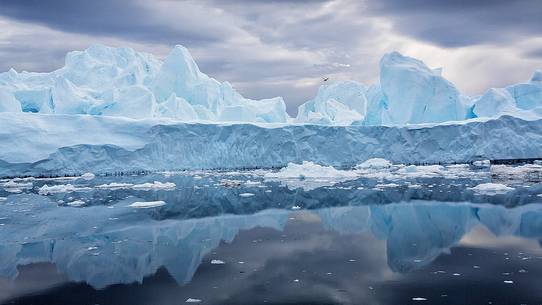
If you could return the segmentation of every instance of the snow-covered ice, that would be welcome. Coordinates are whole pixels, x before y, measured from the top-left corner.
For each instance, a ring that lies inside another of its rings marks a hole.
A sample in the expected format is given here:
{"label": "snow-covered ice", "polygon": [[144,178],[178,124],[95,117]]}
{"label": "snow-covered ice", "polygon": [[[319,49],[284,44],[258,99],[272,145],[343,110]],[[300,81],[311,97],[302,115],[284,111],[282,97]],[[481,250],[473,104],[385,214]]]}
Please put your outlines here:
{"label": "snow-covered ice", "polygon": [[267,178],[296,178],[300,179],[311,178],[333,178],[354,177],[357,175],[349,171],[338,170],[331,166],[324,166],[308,161],[304,161],[300,164],[290,163],[285,167],[275,173],[269,173],[264,176]]}
{"label": "snow-covered ice", "polygon": [[58,193],[68,193],[80,191],[86,191],[91,189],[88,187],[82,187],[70,184],[54,185],[50,186],[46,184],[39,188],[39,194],[46,195]]}
{"label": "snow-covered ice", "polygon": [[155,181],[152,183],[148,183],[136,184],[130,187],[133,189],[136,190],[170,190],[175,189],[176,185],[174,183],[168,182],[163,182]]}
{"label": "snow-covered ice", "polygon": [[356,166],[356,169],[360,169],[364,170],[371,169],[382,169],[389,168],[392,166],[391,162],[385,159],[381,158],[372,158],[361,163]]}
{"label": "snow-covered ice", "polygon": [[503,184],[495,183],[483,183],[471,188],[471,189],[476,192],[482,194],[500,194],[508,192],[514,190],[514,188],[507,186]]}
{"label": "snow-covered ice", "polygon": [[166,205],[166,202],[162,201],[149,201],[141,202],[137,201],[139,202],[133,202],[133,203],[129,205],[129,207],[141,209],[145,209],[149,208],[160,207]]}

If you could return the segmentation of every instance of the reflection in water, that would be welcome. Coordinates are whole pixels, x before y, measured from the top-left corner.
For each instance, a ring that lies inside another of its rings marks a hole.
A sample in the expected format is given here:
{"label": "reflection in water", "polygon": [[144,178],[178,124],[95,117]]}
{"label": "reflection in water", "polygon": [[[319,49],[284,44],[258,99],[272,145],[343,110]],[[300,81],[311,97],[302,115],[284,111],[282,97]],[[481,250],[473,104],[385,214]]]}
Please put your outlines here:
{"label": "reflection in water", "polygon": [[[427,299],[432,304],[529,304],[542,301],[542,293],[538,289],[542,272],[542,205],[537,204],[540,186],[516,187],[516,191],[492,196],[480,196],[466,190],[473,181],[432,179],[416,182],[424,187],[412,189],[402,184],[379,190],[375,182],[362,179],[341,184],[334,188],[323,187],[308,191],[290,190],[275,183],[252,182],[239,188],[215,186],[219,178],[177,176],[167,179],[177,184],[174,191],[103,190],[90,187],[90,191],[39,196],[35,190],[20,194],[10,194],[0,207],[0,302],[55,304],[178,304],[189,298],[201,299],[204,304],[308,303],[313,304],[407,304]],[[128,207],[134,201],[163,200],[166,205],[150,209],[135,209]],[[84,208],[67,207],[62,203],[72,200],[88,202]],[[128,177],[130,183],[156,179],[152,177]],[[93,185],[110,183],[112,178],[97,178]],[[297,211],[284,210],[295,205],[310,209]],[[249,197],[238,196],[244,193],[255,194]]]}

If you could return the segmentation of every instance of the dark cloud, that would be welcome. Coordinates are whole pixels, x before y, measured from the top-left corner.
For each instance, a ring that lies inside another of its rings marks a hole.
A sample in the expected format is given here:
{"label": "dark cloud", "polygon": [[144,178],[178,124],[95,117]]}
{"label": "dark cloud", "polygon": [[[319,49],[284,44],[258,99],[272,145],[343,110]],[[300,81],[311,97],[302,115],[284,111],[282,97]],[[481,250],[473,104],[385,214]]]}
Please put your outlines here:
{"label": "dark cloud", "polygon": [[530,50],[526,52],[525,53],[525,54],[527,57],[536,58],[542,59],[542,47],[538,48],[535,48]]}
{"label": "dark cloud", "polygon": [[209,31],[205,32],[198,28],[197,25],[164,19],[138,1],[102,0],[87,1],[81,0],[56,0],[47,2],[36,0],[6,0],[0,2],[0,15],[20,21],[40,24],[61,31],[94,35],[99,35],[117,37],[147,42],[153,42],[170,44],[181,41],[188,45],[199,45],[219,40],[223,33]]}
{"label": "dark cloud", "polygon": [[487,43],[497,43],[508,42],[531,36],[537,36],[542,35],[542,3],[537,0],[521,0],[517,1],[495,0],[484,0],[480,1],[460,0],[431,1],[425,0],[383,0],[367,2],[367,12],[390,18],[396,30],[403,34],[444,47],[459,47]]}

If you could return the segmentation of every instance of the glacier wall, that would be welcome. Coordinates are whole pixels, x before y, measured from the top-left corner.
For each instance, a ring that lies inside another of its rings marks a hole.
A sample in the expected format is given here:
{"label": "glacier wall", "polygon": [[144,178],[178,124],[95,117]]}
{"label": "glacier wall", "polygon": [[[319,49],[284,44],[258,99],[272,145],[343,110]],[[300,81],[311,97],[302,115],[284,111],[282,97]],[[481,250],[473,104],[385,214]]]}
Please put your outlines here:
{"label": "glacier wall", "polygon": [[[96,173],[143,170],[201,169],[279,167],[291,162],[313,161],[322,165],[351,166],[374,157],[385,158],[395,163],[429,163],[468,162],[475,159],[510,159],[542,157],[542,120],[526,120],[509,116],[504,116],[498,119],[457,124],[446,124],[422,127],[286,125],[219,124],[174,123],[154,125],[147,121],[128,121],[108,117],[107,124],[115,125],[113,136],[109,133],[96,133],[97,128],[83,129],[75,121],[73,126],[66,126],[53,138],[34,136],[31,143],[20,153],[36,157],[49,150],[49,155],[36,161],[19,159],[15,162],[6,158],[18,154],[18,145],[10,147],[8,153],[0,152],[0,176],[78,173],[91,171]],[[0,134],[0,140],[4,143],[17,143],[24,140],[24,134],[46,133],[46,123],[52,121],[51,116],[33,115],[44,120],[32,126],[13,125],[9,133]],[[133,133],[133,125],[139,128],[139,132]],[[87,116],[91,123],[95,117]],[[112,136],[116,143],[109,142]]]}

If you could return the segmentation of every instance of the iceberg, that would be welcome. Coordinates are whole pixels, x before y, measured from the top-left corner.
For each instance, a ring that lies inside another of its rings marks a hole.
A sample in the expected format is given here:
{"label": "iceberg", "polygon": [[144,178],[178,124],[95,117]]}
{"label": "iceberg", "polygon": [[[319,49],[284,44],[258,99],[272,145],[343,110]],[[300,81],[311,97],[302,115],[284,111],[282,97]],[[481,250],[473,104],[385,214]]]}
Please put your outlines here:
{"label": "iceberg", "polygon": [[353,123],[369,125],[398,125],[428,123],[437,123],[467,119],[469,105],[452,83],[441,76],[441,69],[430,69],[421,61],[410,57],[404,56],[397,52],[392,52],[383,56],[380,62],[380,83],[369,87],[352,81],[340,82],[320,87],[317,96],[299,107],[297,121],[303,122],[336,125],[334,124],[349,125]]}
{"label": "iceberg", "polygon": [[297,121],[302,122],[329,125],[350,125],[354,122],[360,121],[364,119],[367,111],[367,107],[366,88],[361,84],[354,81],[345,81],[321,86],[316,97],[300,106],[298,110]]}
{"label": "iceberg", "polygon": [[473,111],[477,116],[494,117],[504,113],[512,114],[524,112],[532,112],[539,117],[542,111],[542,71],[536,70],[531,78],[529,82],[512,85],[505,88],[494,88],[490,89],[482,96],[474,101]]}
{"label": "iceberg", "polygon": [[369,87],[353,81],[343,81],[321,86],[316,97],[299,106],[296,122],[303,123],[330,125],[349,125],[354,124],[371,125],[401,126],[409,124],[438,123],[453,121],[462,121],[481,117],[495,118],[505,115],[542,117],[542,74],[540,70],[535,71],[530,81],[501,88],[491,88],[484,95],[477,97],[470,97],[461,93],[453,84],[442,76],[442,69],[431,69],[421,61],[395,52],[384,54],[380,62],[380,82]]}
{"label": "iceberg", "polygon": [[442,69],[431,69],[421,61],[395,52],[384,55],[380,63],[380,82],[371,86],[352,81],[327,84],[320,88],[316,97],[301,106],[295,120],[287,114],[284,101],[281,97],[259,100],[244,99],[228,82],[220,82],[202,73],[186,48],[177,45],[163,61],[149,54],[137,52],[129,48],[117,48],[95,45],[85,50],[67,53],[65,67],[49,73],[17,72],[13,69],[0,75],[0,158],[0,176],[53,175],[163,170],[283,167],[291,163],[312,162],[321,166],[350,167],[372,158],[385,158],[395,164],[472,162],[476,160],[540,158],[542,131],[542,72],[536,71],[528,82],[489,91],[481,97],[471,98],[461,94],[454,85],[441,75]]}
{"label": "iceberg", "polygon": [[529,81],[502,88],[491,88],[481,97],[469,97],[460,93],[454,85],[442,76],[442,69],[432,69],[420,60],[393,52],[384,55],[380,61],[380,78],[378,83],[369,86],[350,80],[326,84],[320,87],[316,97],[299,106],[297,115],[294,120],[287,114],[284,100],[280,97],[257,100],[247,99],[237,92],[229,82],[220,82],[201,72],[188,50],[180,45],[175,46],[163,62],[150,54],[135,51],[129,48],[114,48],[101,45],[94,45],[83,51],[74,51],[67,54],[64,67],[49,73],[18,72],[12,69],[0,74],[0,112],[27,112],[49,114],[112,116],[139,119],[152,119],[165,118],[185,122],[241,122],[264,123],[290,123],[346,126],[351,125],[375,125],[402,126],[408,124],[437,123],[466,120],[478,117],[498,117],[505,114],[517,116],[528,115],[542,118],[542,72],[537,69]]}
{"label": "iceberg", "polygon": [[397,51],[384,55],[380,62],[380,85],[388,107],[383,110],[383,123],[398,124],[436,123],[461,120],[465,119],[466,107],[460,97],[459,92],[452,83],[441,76],[441,70],[432,70],[419,60],[401,55]]}
{"label": "iceberg", "polygon": [[188,50],[177,44],[163,62],[150,54],[137,52],[129,48],[114,48],[101,45],[94,45],[83,51],[75,51],[67,54],[64,67],[49,73],[17,72],[13,70],[0,74],[0,112],[24,112],[66,114],[82,114],[112,116],[118,116],[137,119],[163,117],[186,121],[202,120],[207,121],[286,122],[288,118],[284,101],[280,97],[256,101],[244,98],[227,82],[221,83],[201,72]]}

